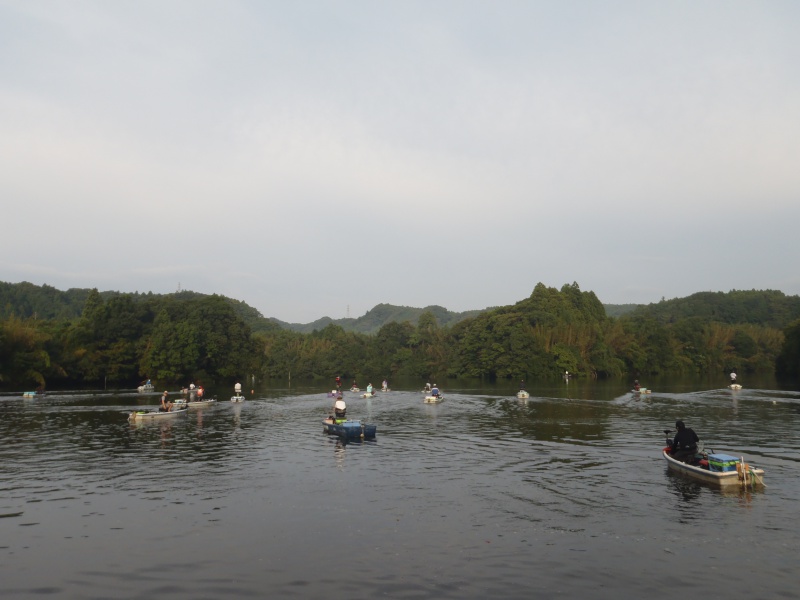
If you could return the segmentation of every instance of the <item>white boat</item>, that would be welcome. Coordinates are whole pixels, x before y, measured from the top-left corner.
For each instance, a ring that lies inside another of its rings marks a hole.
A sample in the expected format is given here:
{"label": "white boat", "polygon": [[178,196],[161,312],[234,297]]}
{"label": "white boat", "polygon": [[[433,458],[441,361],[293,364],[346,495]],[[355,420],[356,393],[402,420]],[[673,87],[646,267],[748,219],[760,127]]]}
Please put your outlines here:
{"label": "white boat", "polygon": [[517,398],[524,399],[526,399],[530,397],[530,395],[527,391],[523,390],[521,390],[517,392]]}
{"label": "white boat", "polygon": [[436,396],[430,395],[429,395],[424,398],[423,402],[426,403],[438,403],[443,401],[445,398],[441,395]]}
{"label": "white boat", "polygon": [[186,400],[176,401],[176,404],[180,403],[184,404],[189,408],[200,408],[209,406],[214,404],[218,401],[214,398],[207,398],[209,399],[190,400],[187,402]]}
{"label": "white boat", "polygon": [[154,385],[151,383],[145,383],[145,384],[138,386],[137,389],[138,393],[151,393],[155,391]]}
{"label": "white boat", "polygon": [[185,407],[173,407],[173,410],[169,411],[161,411],[157,409],[153,410],[140,410],[131,412],[129,416],[129,421],[145,421],[167,419],[173,418],[187,413],[188,409]]}
{"label": "white boat", "polygon": [[230,401],[234,403],[240,403],[244,402],[246,398],[244,397],[246,396],[238,394],[231,397]]}
{"label": "white boat", "polygon": [[359,397],[364,398],[371,398],[375,396],[376,395],[375,392],[366,392]]}
{"label": "white boat", "polygon": [[23,392],[23,398],[34,398],[43,394],[38,393],[35,391],[29,391],[27,392]]}
{"label": "white boat", "polygon": [[638,394],[648,394],[652,393],[652,390],[645,388],[640,388],[639,390],[635,389],[631,390],[631,393],[635,395]]}
{"label": "white boat", "polygon": [[733,390],[740,390],[742,389],[742,385],[738,384],[732,384],[728,386],[728,387]]}
{"label": "white boat", "polygon": [[[669,447],[665,447],[661,452],[667,462],[670,469],[697,480],[721,487],[735,485],[745,486],[750,485],[763,485],[764,470],[745,463],[743,457],[738,460],[734,457],[722,454],[709,454],[707,458],[700,460],[698,466],[682,462],[674,458],[668,453]],[[731,459],[727,466],[721,467],[728,469],[733,462],[734,469],[721,471],[709,469],[709,464],[715,456],[724,459]]]}
{"label": "white boat", "polygon": [[351,393],[352,392],[360,392],[360,388],[354,386],[350,388]]}

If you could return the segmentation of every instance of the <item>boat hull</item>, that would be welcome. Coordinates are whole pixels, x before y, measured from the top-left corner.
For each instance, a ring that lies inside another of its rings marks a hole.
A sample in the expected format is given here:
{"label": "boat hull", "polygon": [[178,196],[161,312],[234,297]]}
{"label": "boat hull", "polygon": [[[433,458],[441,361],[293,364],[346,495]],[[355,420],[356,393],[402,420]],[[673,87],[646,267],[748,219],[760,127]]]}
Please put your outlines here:
{"label": "boat hull", "polygon": [[661,451],[670,469],[693,479],[712,485],[722,487],[750,485],[763,485],[764,472],[763,469],[748,466],[746,481],[743,481],[737,470],[723,472],[713,471],[697,466],[684,463],[675,459],[665,449]]}
{"label": "boat hull", "polygon": [[522,399],[526,399],[530,397],[530,394],[526,391],[525,391],[522,390],[517,393],[517,398]]}
{"label": "boat hull", "polygon": [[135,411],[129,414],[129,420],[134,422],[149,421],[175,418],[188,412],[188,408],[175,408],[171,411],[163,412],[157,410],[145,411]]}
{"label": "boat hull", "polygon": [[441,396],[426,396],[423,401],[425,403],[433,404],[442,402],[444,399],[444,397],[440,395]]}
{"label": "boat hull", "polygon": [[209,399],[205,400],[192,401],[187,402],[187,408],[200,408],[210,406],[216,404],[217,400],[215,399]]}
{"label": "boat hull", "polygon": [[231,397],[230,401],[234,403],[241,403],[245,401],[245,397],[242,395],[238,395]]}
{"label": "boat hull", "polygon": [[349,420],[339,423],[332,422],[329,418],[323,420],[323,429],[325,433],[336,435],[345,439],[370,439],[375,438],[377,430],[377,426],[363,423],[359,420]]}

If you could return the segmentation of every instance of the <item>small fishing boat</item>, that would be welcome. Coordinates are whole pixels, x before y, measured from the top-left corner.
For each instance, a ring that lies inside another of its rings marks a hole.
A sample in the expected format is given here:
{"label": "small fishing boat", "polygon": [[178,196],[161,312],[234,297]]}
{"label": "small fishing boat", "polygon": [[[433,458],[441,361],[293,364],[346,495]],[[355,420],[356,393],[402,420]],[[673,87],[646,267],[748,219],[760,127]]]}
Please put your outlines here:
{"label": "small fishing boat", "polygon": [[236,403],[241,403],[245,401],[245,396],[240,394],[235,394],[237,395],[232,396],[230,400],[231,402]]}
{"label": "small fishing boat", "polygon": [[333,390],[332,391],[327,393],[327,397],[332,398],[337,398],[341,399],[343,395],[341,391]]}
{"label": "small fishing boat", "polygon": [[698,454],[697,464],[690,464],[682,462],[672,457],[669,445],[661,451],[670,469],[699,481],[721,487],[735,485],[745,486],[752,485],[764,485],[764,473],[763,469],[758,468],[745,462],[743,457],[738,458],[730,455],[718,453],[704,453]]}
{"label": "small fishing boat", "polygon": [[23,392],[23,398],[34,398],[43,395],[43,393],[41,393],[34,391],[25,391],[27,392]]}
{"label": "small fishing boat", "polygon": [[206,399],[191,400],[186,402],[187,408],[200,408],[209,406],[214,404],[217,402],[216,398],[210,398]]}
{"label": "small fishing boat", "polygon": [[359,397],[364,398],[371,398],[376,396],[375,392],[366,392]]}
{"label": "small fishing boat", "polygon": [[424,398],[423,402],[432,404],[441,402],[445,399],[442,395],[432,396],[434,395],[429,395]]}
{"label": "small fishing boat", "polygon": [[633,389],[632,388],[631,393],[635,395],[644,394],[648,394],[652,393],[652,390],[645,388],[641,388],[639,389]]}
{"label": "small fishing boat", "polygon": [[742,385],[738,384],[730,384],[728,387],[733,390],[740,390],[742,389]]}
{"label": "small fishing boat", "polygon": [[530,397],[530,395],[527,391],[523,390],[521,390],[516,393],[517,398],[522,399],[526,399]]}
{"label": "small fishing boat", "polygon": [[366,424],[356,419],[341,420],[341,419],[334,420],[331,416],[323,420],[323,432],[338,436],[345,439],[371,439],[376,437],[377,426],[373,424]]}
{"label": "small fishing boat", "polygon": [[180,407],[174,406],[172,411],[148,410],[139,410],[131,412],[128,419],[135,422],[157,420],[174,418],[187,413],[188,409],[185,407]]}
{"label": "small fishing boat", "polygon": [[155,391],[154,385],[152,383],[148,382],[146,383],[141,385],[137,387],[137,392],[140,393],[151,393]]}
{"label": "small fishing boat", "polygon": [[356,386],[354,386],[350,388],[350,391],[356,393],[354,392],[358,392],[362,391]]}

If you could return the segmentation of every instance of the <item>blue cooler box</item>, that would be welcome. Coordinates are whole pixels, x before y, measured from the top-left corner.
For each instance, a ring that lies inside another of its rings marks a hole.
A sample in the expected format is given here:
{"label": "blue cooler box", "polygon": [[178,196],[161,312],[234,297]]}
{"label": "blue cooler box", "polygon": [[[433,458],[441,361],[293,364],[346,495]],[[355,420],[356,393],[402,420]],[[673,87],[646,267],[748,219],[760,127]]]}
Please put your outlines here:
{"label": "blue cooler box", "polygon": [[741,461],[737,457],[724,454],[709,454],[708,458],[709,470],[711,471],[722,472],[735,471],[736,469],[736,465]]}

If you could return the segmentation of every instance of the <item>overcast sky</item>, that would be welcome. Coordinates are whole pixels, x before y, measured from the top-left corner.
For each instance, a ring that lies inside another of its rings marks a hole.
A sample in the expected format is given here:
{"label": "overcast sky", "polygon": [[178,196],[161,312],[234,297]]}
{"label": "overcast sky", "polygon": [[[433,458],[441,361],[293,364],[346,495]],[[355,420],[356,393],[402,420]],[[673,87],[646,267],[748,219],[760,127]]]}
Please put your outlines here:
{"label": "overcast sky", "polygon": [[422,307],[435,304],[457,311],[512,304],[528,296],[538,281],[555,288],[574,281],[606,303],[650,303],[708,290],[769,289],[800,294],[800,3],[792,1],[399,1],[84,1],[0,0],[0,281],[164,294],[181,288],[244,300],[267,316],[293,322],[361,315],[379,303]]}

